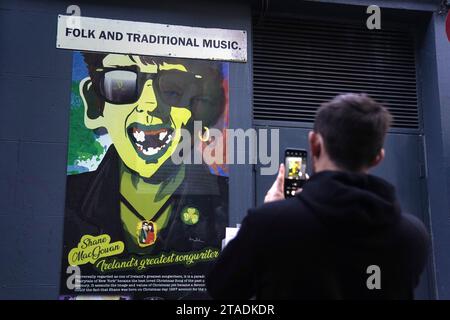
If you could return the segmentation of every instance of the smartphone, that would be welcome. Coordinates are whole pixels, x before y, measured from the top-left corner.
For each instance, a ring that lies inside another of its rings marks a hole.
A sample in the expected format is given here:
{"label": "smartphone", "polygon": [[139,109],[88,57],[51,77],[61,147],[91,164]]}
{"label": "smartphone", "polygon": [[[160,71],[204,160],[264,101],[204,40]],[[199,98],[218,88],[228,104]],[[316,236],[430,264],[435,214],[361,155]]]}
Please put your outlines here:
{"label": "smartphone", "polygon": [[307,151],[302,149],[292,149],[290,148],[285,150],[285,173],[284,188],[285,198],[293,197],[296,193],[297,189],[302,188],[306,180]]}

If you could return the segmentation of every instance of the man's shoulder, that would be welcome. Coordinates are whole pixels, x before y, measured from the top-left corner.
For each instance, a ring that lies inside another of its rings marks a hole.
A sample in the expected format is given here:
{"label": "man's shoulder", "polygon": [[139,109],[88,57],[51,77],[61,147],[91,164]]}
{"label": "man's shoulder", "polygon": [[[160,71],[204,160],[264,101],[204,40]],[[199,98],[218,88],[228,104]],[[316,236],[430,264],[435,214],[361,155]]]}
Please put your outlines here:
{"label": "man's shoulder", "polygon": [[430,236],[423,222],[418,218],[410,214],[402,213],[398,222],[392,231],[391,244],[394,251],[395,249],[397,260],[399,265],[405,265],[404,270],[408,270],[414,277],[418,277],[425,267],[430,250],[431,240]]}
{"label": "man's shoulder", "polygon": [[281,200],[264,203],[261,205],[251,210],[263,214],[271,214],[275,212],[288,212],[292,210],[297,210],[300,205],[300,203],[298,199],[294,198],[290,198],[282,200]]}

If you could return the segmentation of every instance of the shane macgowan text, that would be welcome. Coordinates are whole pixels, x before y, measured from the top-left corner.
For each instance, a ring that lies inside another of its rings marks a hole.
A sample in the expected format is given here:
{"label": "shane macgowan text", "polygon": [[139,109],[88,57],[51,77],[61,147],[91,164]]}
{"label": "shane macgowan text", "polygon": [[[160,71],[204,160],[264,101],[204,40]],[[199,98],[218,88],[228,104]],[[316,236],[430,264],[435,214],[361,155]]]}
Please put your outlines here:
{"label": "shane macgowan text", "polygon": [[110,244],[111,238],[106,233],[98,236],[84,235],[79,242],[77,247],[70,250],[68,258],[69,265],[74,266],[82,265],[88,263],[94,264],[95,268],[102,272],[120,270],[132,270],[143,271],[147,268],[153,266],[158,266],[176,264],[181,264],[189,267],[199,262],[203,262],[213,260],[217,258],[219,254],[219,249],[213,248],[205,248],[201,250],[181,253],[176,252],[164,253],[154,256],[147,256],[139,257],[133,256],[123,259],[105,259],[108,257],[120,254],[124,251],[124,245],[121,240]]}
{"label": "shane macgowan text", "polygon": [[124,244],[121,240],[110,244],[111,239],[109,235],[103,234],[98,236],[84,235],[79,242],[77,247],[70,250],[68,257],[69,265],[76,266],[85,264],[89,262],[94,264],[98,259],[116,255],[122,253],[124,249]]}
{"label": "shane macgowan text", "polygon": [[115,271],[134,270],[141,272],[150,267],[177,264],[181,264],[185,266],[190,267],[200,262],[205,262],[215,260],[219,255],[219,249],[213,248],[205,248],[199,251],[195,251],[180,253],[175,252],[167,253],[162,253],[156,256],[142,256],[144,257],[133,256],[123,259],[119,259],[115,258],[111,259],[101,259],[94,264],[95,268],[101,272]]}

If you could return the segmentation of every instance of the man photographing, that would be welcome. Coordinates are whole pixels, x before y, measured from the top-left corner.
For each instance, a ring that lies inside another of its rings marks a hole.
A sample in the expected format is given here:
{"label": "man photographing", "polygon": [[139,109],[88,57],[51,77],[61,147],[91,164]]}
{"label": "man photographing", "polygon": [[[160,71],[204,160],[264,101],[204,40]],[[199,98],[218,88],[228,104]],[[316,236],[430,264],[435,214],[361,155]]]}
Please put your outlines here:
{"label": "man photographing", "polygon": [[[214,299],[248,299],[252,297],[259,299],[412,299],[421,274],[426,264],[429,244],[429,236],[424,226],[417,218],[402,212],[396,196],[394,187],[386,181],[367,173],[384,159],[385,153],[383,146],[385,137],[391,121],[391,115],[383,106],[364,94],[344,94],[321,106],[317,113],[313,129],[308,136],[313,165],[313,174],[296,196],[285,200],[283,187],[285,167],[281,165],[277,179],[265,197],[265,205],[249,211],[236,237],[225,248],[207,278],[208,291]],[[373,286],[368,279],[374,265],[379,272]]]}

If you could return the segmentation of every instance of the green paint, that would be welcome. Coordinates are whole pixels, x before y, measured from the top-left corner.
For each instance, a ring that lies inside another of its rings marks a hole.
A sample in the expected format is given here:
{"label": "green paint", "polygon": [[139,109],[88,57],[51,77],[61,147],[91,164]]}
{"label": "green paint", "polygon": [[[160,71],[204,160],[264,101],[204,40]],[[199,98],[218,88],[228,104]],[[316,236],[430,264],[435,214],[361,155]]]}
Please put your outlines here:
{"label": "green paint", "polygon": [[193,207],[185,207],[181,212],[181,218],[184,223],[188,225],[192,225],[196,224],[199,220],[200,213],[198,209]]}
{"label": "green paint", "polygon": [[[79,81],[73,81],[71,86],[72,96],[72,102],[70,110],[70,129],[69,133],[68,166],[75,165],[77,160],[88,160],[95,156],[99,160],[104,150],[101,144],[95,139],[96,137],[92,130],[85,127],[84,120],[84,109],[81,97],[79,91]],[[79,173],[76,171],[71,171],[67,174],[74,174]]]}

